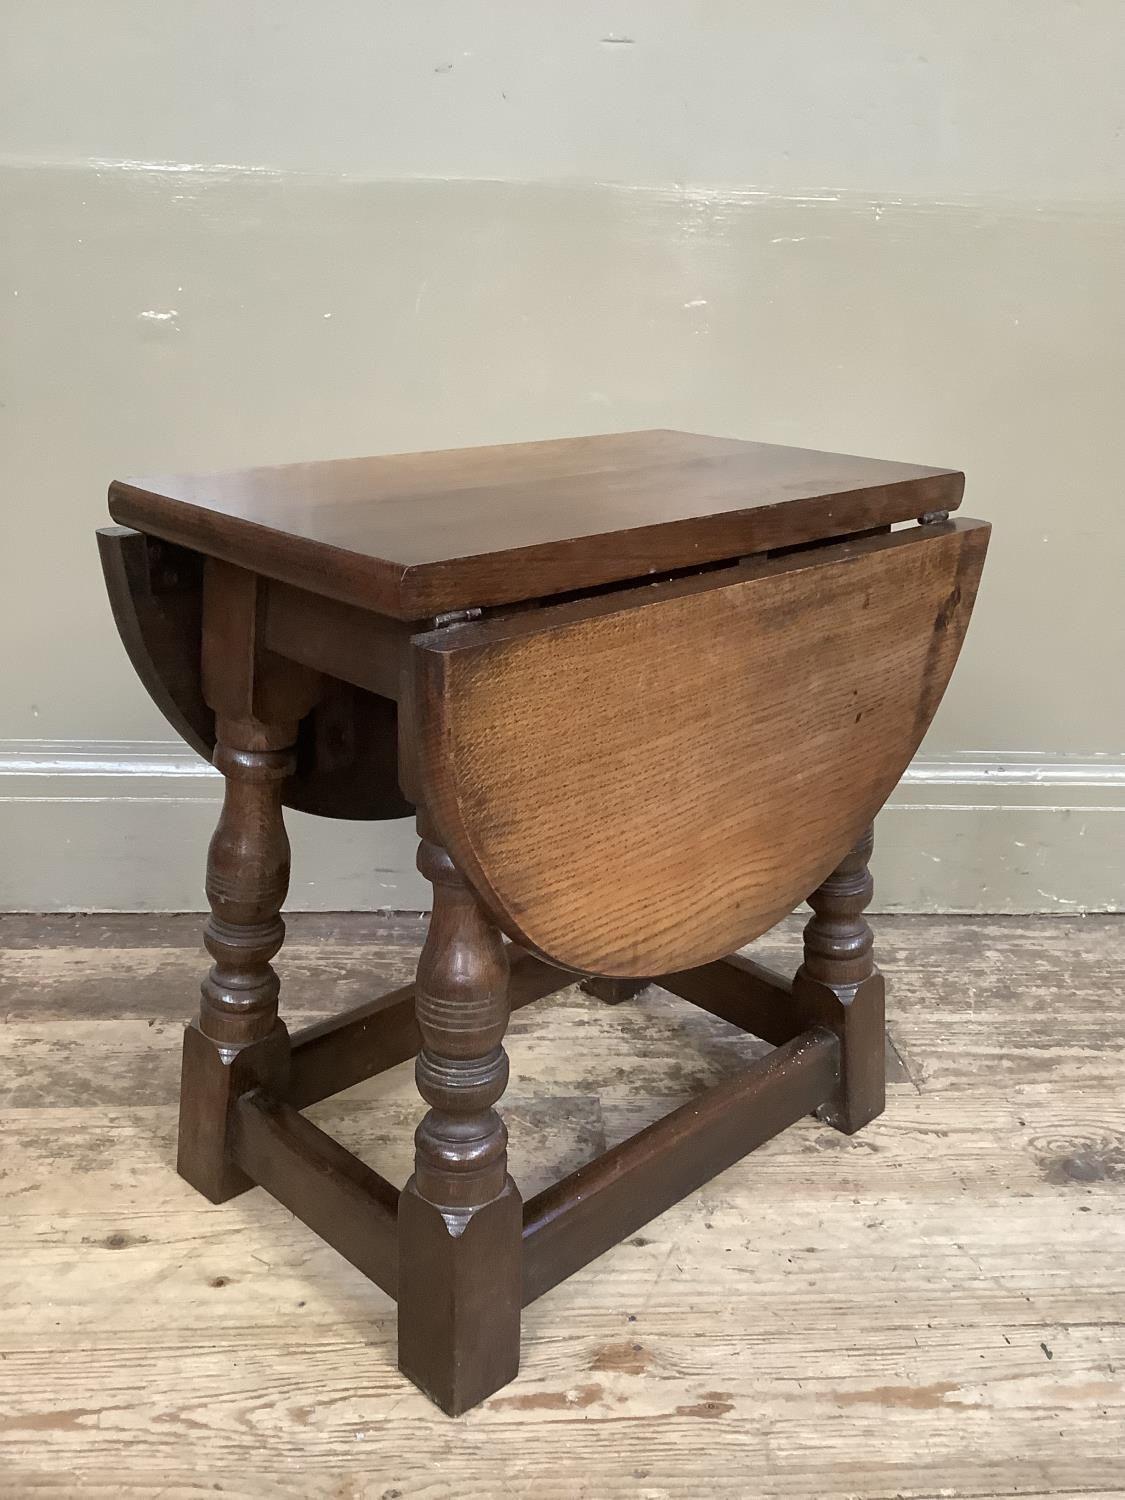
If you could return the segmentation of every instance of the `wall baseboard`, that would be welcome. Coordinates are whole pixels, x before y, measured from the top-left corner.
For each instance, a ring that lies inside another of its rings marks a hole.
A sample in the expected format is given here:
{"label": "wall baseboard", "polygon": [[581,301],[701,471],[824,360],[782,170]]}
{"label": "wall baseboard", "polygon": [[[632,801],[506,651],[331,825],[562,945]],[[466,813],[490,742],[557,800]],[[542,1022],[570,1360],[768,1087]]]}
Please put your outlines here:
{"label": "wall baseboard", "polygon": [[[1125,910],[1125,757],[1055,758],[1032,752],[964,752],[914,761],[877,825],[875,910],[903,912],[1080,913]],[[172,742],[0,740],[0,911],[167,911],[204,909],[202,881],[206,847],[216,820],[221,778],[207,763]],[[412,823],[348,824],[292,814],[287,819],[293,845],[292,910],[420,910],[429,905],[429,888],[413,868],[416,844]]]}

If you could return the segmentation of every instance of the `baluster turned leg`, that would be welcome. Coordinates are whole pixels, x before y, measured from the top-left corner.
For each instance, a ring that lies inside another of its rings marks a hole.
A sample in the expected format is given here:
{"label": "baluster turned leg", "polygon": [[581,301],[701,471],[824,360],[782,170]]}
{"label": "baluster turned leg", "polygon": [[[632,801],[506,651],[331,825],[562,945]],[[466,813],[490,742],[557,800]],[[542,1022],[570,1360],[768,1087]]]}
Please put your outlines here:
{"label": "baluster turned leg", "polygon": [[433,915],[417,971],[416,1013],[424,1045],[415,1065],[419,1091],[430,1108],[415,1134],[416,1167],[399,1200],[399,1367],[448,1414],[460,1414],[511,1380],[519,1369],[522,1202],[507,1170],[505,1126],[494,1108],[508,1081],[508,1062],[502,1043],[508,1017],[508,963],[503,941],[435,835],[424,813],[419,814],[419,868],[434,887]]}
{"label": "baluster turned leg", "polygon": [[206,888],[211,908],[203,939],[214,962],[201,987],[200,1015],[185,1034],[178,1171],[213,1202],[222,1202],[253,1185],[228,1159],[229,1112],[240,1094],[258,1085],[284,1087],[289,1061],[288,1033],[278,1017],[279,982],[271,962],[283,943],[284,925],[280,913],[289,881],[289,846],[282,815],[282,787],[296,765],[292,748],[276,741],[291,737],[294,727],[219,721],[214,762],[226,779],[222,814],[209,848]]}
{"label": "baluster turned leg", "polygon": [[842,1052],[841,1082],[835,1096],[818,1112],[822,1119],[849,1135],[881,1113],[885,1103],[885,1046],[884,981],[873,960],[873,934],[863,914],[874,892],[868,863],[873,847],[873,830],[869,827],[835,870],[808,899],[814,914],[804,929],[804,960],[794,980],[794,995],[812,1020],[831,1027],[840,1037]]}
{"label": "baluster turned leg", "polygon": [[294,770],[299,722],[319,698],[320,679],[304,668],[271,655],[259,646],[262,580],[240,569],[209,559],[204,572],[201,670],[204,697],[217,716],[214,762],[225,778],[224,804],[209,850],[206,885],[211,912],[203,938],[214,962],[203,984],[199,1018],[185,1033],[181,1098],[178,1171],[211,1201],[222,1202],[253,1185],[231,1162],[229,1150],[233,1105],[241,1094],[258,1085],[283,1093],[289,1068],[289,1038],[277,1012],[279,983],[271,964],[285,937],[280,913],[289,881],[289,846],[282,815],[283,786]]}

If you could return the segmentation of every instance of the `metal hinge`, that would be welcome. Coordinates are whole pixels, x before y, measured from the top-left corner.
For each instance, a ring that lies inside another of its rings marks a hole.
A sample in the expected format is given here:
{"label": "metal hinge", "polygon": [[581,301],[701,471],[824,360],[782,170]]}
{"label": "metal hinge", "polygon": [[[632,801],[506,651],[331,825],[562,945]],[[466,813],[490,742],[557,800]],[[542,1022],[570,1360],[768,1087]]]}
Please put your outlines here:
{"label": "metal hinge", "polygon": [[432,618],[431,627],[436,629],[462,623],[480,618],[483,612],[481,607],[475,607],[467,609],[439,614]]}

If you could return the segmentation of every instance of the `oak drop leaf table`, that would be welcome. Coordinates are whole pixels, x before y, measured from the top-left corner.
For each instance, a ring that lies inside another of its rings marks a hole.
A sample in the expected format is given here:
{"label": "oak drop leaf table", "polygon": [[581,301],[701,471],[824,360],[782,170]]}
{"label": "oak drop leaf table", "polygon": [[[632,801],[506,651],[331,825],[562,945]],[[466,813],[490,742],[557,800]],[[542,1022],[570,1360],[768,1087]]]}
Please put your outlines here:
{"label": "oak drop leaf table", "polygon": [[[114,482],[100,553],[115,617],[136,672],[176,730],[225,775],[225,800],[207,863],[209,973],[184,1046],[178,1171],[213,1203],[261,1185],[398,1301],[400,1368],[447,1413],[462,1413],[517,1374],[521,1308],[805,1113],[852,1133],[884,1108],[883,989],[866,920],[872,821],[911,759],[943,695],[967,628],[988,541],[986,523],[949,519],[964,490],[959,472],[667,431]],[[506,1169],[506,1129],[497,1111],[509,1070],[502,1042],[509,1013],[578,979],[600,998],[620,1003],[652,981],[773,1044],[770,1054],[525,1203]],[[433,886],[433,913],[414,984],[290,1037],[278,1014],[277,957],[290,867],[282,807],[353,820],[418,815],[419,867]],[[416,1133],[416,1170],[401,1192],[303,1117],[302,1108],[413,1056],[426,1113]],[[797,976],[784,979],[737,952],[808,898],[812,908]]]}

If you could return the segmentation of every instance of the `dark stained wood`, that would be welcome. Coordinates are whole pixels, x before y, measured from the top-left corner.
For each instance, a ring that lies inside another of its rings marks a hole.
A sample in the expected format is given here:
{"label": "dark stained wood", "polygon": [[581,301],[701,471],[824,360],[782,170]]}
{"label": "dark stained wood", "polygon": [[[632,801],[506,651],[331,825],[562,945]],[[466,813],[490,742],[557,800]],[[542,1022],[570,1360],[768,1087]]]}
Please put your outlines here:
{"label": "dark stained wood", "polygon": [[[226,720],[215,760],[225,777],[226,791],[220,821],[209,850],[206,888],[212,911],[203,938],[214,963],[203,983],[199,1018],[185,1034],[178,1162],[179,1173],[214,1202],[221,1202],[252,1185],[229,1161],[230,1113],[240,1091],[258,1082],[284,1087],[288,1064],[288,1037],[278,1014],[279,983],[271,962],[285,938],[280,910],[289,882],[289,849],[281,814],[280,788],[294,764],[291,748],[249,748],[246,741],[285,740],[287,729],[254,722],[243,726]],[[242,1053],[247,1052],[255,1067],[248,1077]]]}
{"label": "dark stained wood", "polygon": [[[411,983],[343,1014],[315,1024],[293,1035],[290,1075],[286,1098],[294,1107],[301,1109],[416,1056],[423,1045],[415,1016],[415,985]],[[515,1010],[566,987],[574,978],[518,949],[509,949],[508,1009]]]}
{"label": "dark stained wood", "polygon": [[753,960],[741,955],[735,955],[697,968],[659,976],[660,986],[775,1046],[780,1046],[814,1024],[794,1002],[792,982]]}
{"label": "dark stained wood", "polygon": [[383,820],[411,816],[415,805],[405,797],[398,778],[398,712],[394,700],[360,689],[349,683],[325,677],[319,702],[302,722],[297,743],[297,769],[285,789],[284,800],[286,807],[320,816],[357,821]]}
{"label": "dark stained wood", "polygon": [[524,1304],[529,1303],[783,1129],[819,1106],[837,1085],[840,1051],[836,1036],[825,1028],[802,1035],[660,1120],[527,1202],[524,1217]]}
{"label": "dark stained wood", "polygon": [[114,619],[133,668],[161,713],[181,737],[207,761],[214,748],[214,714],[203,698],[200,676],[200,660],[203,557],[128,528],[116,526],[97,531],[99,554]]}
{"label": "dark stained wood", "polygon": [[964,476],[954,471],[691,434],[658,431],[479,449],[302,464],[207,475],[178,475],[117,481],[110,488],[110,512],[120,522],[331,598],[407,619],[522,600],[690,567],[900,522],[960,504]]}
{"label": "dark stained wood", "polygon": [[438,629],[416,638],[414,721],[419,792],[451,853],[509,937],[561,966],[597,975],[637,977],[708,963],[745,945],[789,912],[831,870],[889,795],[916,750],[944,691],[965,635],[987,544],[988,526],[962,520],[843,543],[686,580]]}
{"label": "dark stained wood", "polygon": [[[659,977],[659,986],[714,1015],[777,1047],[805,1030],[824,1023],[825,1005],[808,1000],[806,992],[794,993],[793,981],[740,954],[697,969]],[[876,1075],[892,1082],[910,1078],[888,1033],[883,1044],[883,1065],[880,1071],[870,1050],[863,1054]],[[879,1044],[873,1037],[866,1043],[868,1049]]]}
{"label": "dark stained wood", "polygon": [[410,632],[402,622],[325,599],[274,581],[264,588],[262,642],[266,650],[321,674],[324,686],[319,703],[301,727],[296,776],[287,788],[286,805],[319,815],[358,820],[406,817],[415,811],[399,785],[397,701]]}
{"label": "dark stained wood", "polygon": [[839,1087],[820,1112],[825,1122],[850,1135],[881,1113],[885,1107],[884,980],[874,963],[872,931],[863,914],[872,899],[873,884],[868,865],[873,846],[873,830],[868,828],[834,871],[807,899],[814,912],[804,930],[804,959],[794,979],[794,1000],[806,1017],[835,1030],[841,1041],[841,1070]]}
{"label": "dark stained wood", "polygon": [[208,563],[204,588],[202,679],[204,696],[216,717],[215,763],[226,779],[221,816],[208,851],[206,888],[211,910],[203,938],[214,963],[202,984],[199,1020],[185,1035],[178,1160],[179,1173],[214,1202],[222,1202],[252,1185],[230,1158],[231,1116],[239,1093],[257,1082],[284,1093],[289,1061],[288,1036],[278,1016],[279,981],[271,962],[285,940],[280,912],[288,888],[290,851],[282,814],[282,790],[294,769],[298,722],[316,700],[320,682],[306,671],[262,654],[257,647],[258,584],[254,576],[223,564]]}
{"label": "dark stained wood", "polygon": [[415,1170],[400,1198],[399,1367],[449,1415],[461,1414],[516,1376],[519,1360],[522,1202],[507,1169],[507,1132],[495,1108],[508,1080],[508,1060],[502,1044],[508,1018],[508,961],[503,941],[444,849],[436,841],[427,816],[419,814],[419,869],[434,887],[434,910],[417,971],[415,1005],[423,1045],[416,1062],[417,1085],[429,1109],[415,1133]]}
{"label": "dark stained wood", "polygon": [[[179,1170],[216,1202],[258,1182],[399,1301],[399,1365],[446,1413],[461,1414],[516,1375],[521,1307],[810,1110],[843,1132],[858,1130],[884,1107],[883,990],[864,913],[871,896],[869,826],[931,722],[964,639],[987,546],[987,525],[946,519],[962,494],[959,473],[666,432],[115,484],[112,511],[146,533],[110,531],[100,539],[113,609],[136,669],[173,723],[224,772],[226,799],[207,862],[209,972],[184,1048]],[[585,975],[585,990],[613,1005],[636,995],[650,979],[775,1045],[775,1052],[523,1203],[507,1169],[507,1133],[497,1107],[509,1077],[503,1041],[510,1011]],[[278,1011],[281,911],[290,869],[283,805],[344,817],[393,816],[418,806],[419,867],[434,886],[434,909],[414,983],[289,1038]],[[414,1171],[402,1192],[307,1121],[297,1110],[412,1056],[427,1112],[416,1130]],[[802,964],[792,983],[733,952],[813,891]]]}
{"label": "dark stained wood", "polygon": [[278,1018],[266,1035],[236,1047],[223,1046],[203,1031],[201,1020],[194,1020],[184,1029],[176,1168],[180,1176],[213,1203],[222,1203],[252,1188],[254,1182],[236,1165],[230,1153],[234,1112],[241,1094],[263,1085],[284,1090],[288,1074],[289,1042],[285,1024]]}
{"label": "dark stained wood", "polygon": [[242,1095],[235,1106],[231,1150],[237,1166],[388,1294],[396,1296],[398,1274],[397,1189],[286,1103],[257,1088]]}
{"label": "dark stained wood", "polygon": [[[195,751],[210,761],[215,747],[214,713],[204,699],[201,679],[203,556],[123,527],[108,527],[97,532],[103,572],[116,624],[134,669],[164,717]],[[335,678],[324,677],[319,699],[299,725],[294,771],[283,788],[285,806],[319,816],[362,820],[406,817],[414,811],[397,786],[397,711],[390,698]],[[397,655],[388,668],[388,648],[400,623],[372,616],[362,645],[369,653],[379,631],[383,645],[367,675],[389,686],[397,677]],[[286,645],[296,645],[297,619],[282,606]],[[295,649],[291,659],[302,663],[305,653]],[[271,619],[267,591],[267,637]]]}
{"label": "dark stained wood", "polygon": [[[267,583],[255,574],[210,558],[204,567],[201,649],[201,677],[203,696],[216,715],[216,741],[251,750],[295,749],[300,722],[318,702],[322,685],[318,673],[278,657],[265,647],[262,630]],[[224,726],[239,726],[224,738]]]}
{"label": "dark stained wood", "polygon": [[411,631],[405,622],[279,583],[274,583],[268,588],[264,626],[264,644],[271,650],[294,661],[387,698],[399,698],[401,674],[406,663]]}

